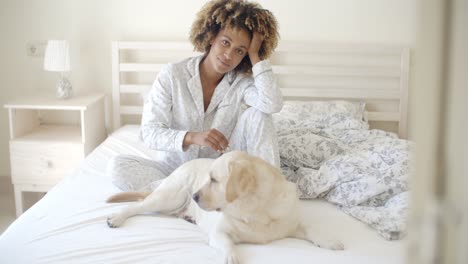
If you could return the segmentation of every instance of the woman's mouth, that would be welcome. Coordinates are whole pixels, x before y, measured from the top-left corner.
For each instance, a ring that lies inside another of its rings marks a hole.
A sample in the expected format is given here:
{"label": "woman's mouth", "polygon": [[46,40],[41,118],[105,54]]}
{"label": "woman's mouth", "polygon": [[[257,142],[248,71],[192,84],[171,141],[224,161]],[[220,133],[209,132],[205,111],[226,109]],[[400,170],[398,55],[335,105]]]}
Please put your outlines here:
{"label": "woman's mouth", "polygon": [[230,66],[228,63],[219,58],[218,59],[221,63],[222,65],[229,68]]}

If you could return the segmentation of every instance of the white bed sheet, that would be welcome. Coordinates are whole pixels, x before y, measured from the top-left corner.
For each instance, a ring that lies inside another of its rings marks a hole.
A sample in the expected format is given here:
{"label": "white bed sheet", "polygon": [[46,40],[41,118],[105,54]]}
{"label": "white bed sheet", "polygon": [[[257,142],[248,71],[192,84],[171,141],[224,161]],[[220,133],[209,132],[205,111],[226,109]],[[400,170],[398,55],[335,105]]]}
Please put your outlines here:
{"label": "white bed sheet", "polygon": [[[109,158],[118,154],[132,154],[150,158],[156,156],[155,152],[146,149],[138,139],[138,126],[124,126],[110,136],[78,166],[76,170],[50,191],[37,203],[17,219],[0,237],[0,263],[198,263],[202,264],[223,263],[221,255],[214,249],[208,246],[208,237],[200,228],[181,219],[157,215],[142,215],[130,218],[121,228],[113,229],[106,227],[106,217],[127,205],[123,204],[105,204],[105,198],[119,191],[105,174],[106,165]],[[404,263],[406,241],[388,241],[379,236],[376,231],[361,222],[342,212],[329,203],[316,201],[301,201],[302,213],[309,223],[320,226],[323,230],[340,239],[347,248],[343,251],[332,251],[318,248],[305,241],[290,239],[279,240],[267,245],[254,245],[246,244],[238,246],[242,264],[325,263],[329,264],[342,263],[370,264],[379,263]]]}

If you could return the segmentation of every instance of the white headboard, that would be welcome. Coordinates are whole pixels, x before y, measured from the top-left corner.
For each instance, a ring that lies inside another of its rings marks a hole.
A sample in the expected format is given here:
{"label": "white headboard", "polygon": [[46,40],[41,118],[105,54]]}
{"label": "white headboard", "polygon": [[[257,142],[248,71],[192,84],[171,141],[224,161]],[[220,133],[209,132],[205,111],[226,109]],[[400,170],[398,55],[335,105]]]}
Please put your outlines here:
{"label": "white headboard", "polygon": [[[365,101],[368,118],[371,128],[377,128],[398,133],[401,138],[407,138],[407,118],[409,59],[409,48],[404,47],[363,44],[320,43],[302,42],[288,42],[282,41],[270,60],[284,96],[285,100],[346,100]],[[142,95],[148,91],[157,73],[164,64],[177,61],[196,54],[189,42],[112,42],[113,115],[113,124],[114,130],[124,124],[139,122],[142,109]]]}

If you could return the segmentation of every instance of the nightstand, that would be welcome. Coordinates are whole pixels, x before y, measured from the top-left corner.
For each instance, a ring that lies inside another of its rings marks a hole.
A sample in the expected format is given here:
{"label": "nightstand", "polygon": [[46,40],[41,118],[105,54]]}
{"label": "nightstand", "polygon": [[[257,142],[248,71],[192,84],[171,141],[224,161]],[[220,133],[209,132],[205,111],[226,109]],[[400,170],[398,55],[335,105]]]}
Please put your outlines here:
{"label": "nightstand", "polygon": [[[56,99],[52,96],[48,97],[42,96],[24,98],[9,102],[4,107],[8,109],[9,117],[10,139],[9,144],[12,182],[14,186],[16,211],[18,217],[23,211],[23,192],[46,192],[74,169],[80,161],[106,138],[104,106],[104,94],[84,96],[76,96],[66,100]],[[45,114],[60,116],[65,115],[67,119],[45,121]]]}

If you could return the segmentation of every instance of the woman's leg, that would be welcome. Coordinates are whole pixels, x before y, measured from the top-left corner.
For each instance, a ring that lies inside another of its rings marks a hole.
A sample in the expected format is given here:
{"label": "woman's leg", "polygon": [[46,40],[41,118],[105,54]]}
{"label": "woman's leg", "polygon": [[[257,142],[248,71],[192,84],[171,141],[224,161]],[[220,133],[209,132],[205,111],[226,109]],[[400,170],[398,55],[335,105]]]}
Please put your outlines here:
{"label": "woman's leg", "polygon": [[110,160],[107,167],[107,173],[112,179],[113,184],[124,191],[152,191],[158,186],[161,180],[167,177],[170,173],[164,164],[161,164],[160,162],[142,158],[137,156],[129,155],[117,155]]}
{"label": "woman's leg", "polygon": [[250,154],[261,158],[269,162],[279,169],[280,165],[277,136],[274,126],[272,116],[259,111],[251,106],[243,112],[236,125],[230,138],[230,145],[231,149],[245,151]]}

